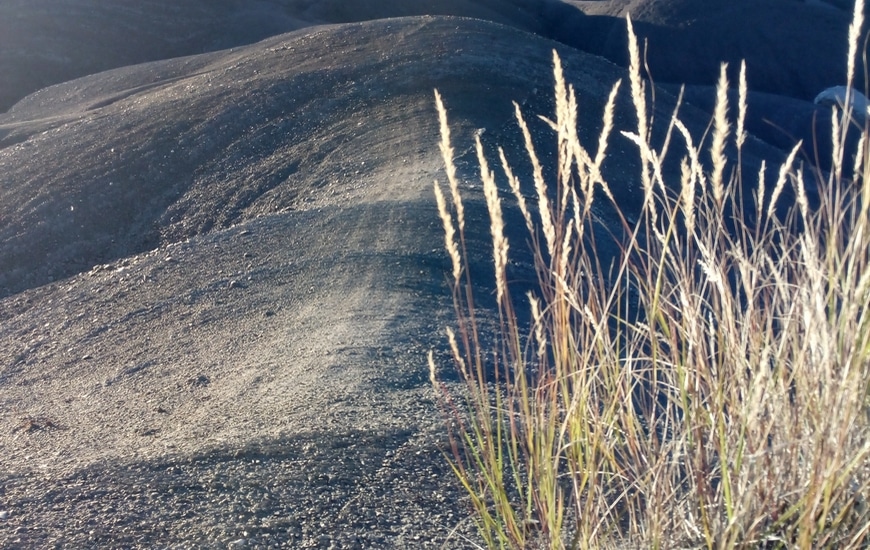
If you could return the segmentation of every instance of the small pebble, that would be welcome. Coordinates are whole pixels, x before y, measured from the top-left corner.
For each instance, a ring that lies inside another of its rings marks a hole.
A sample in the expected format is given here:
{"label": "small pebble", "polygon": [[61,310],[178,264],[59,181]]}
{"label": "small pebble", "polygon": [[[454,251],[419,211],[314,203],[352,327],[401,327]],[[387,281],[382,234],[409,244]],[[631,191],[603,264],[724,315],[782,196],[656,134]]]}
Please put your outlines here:
{"label": "small pebble", "polygon": [[0,520],[7,520],[9,517],[9,512],[7,511],[0,511]]}

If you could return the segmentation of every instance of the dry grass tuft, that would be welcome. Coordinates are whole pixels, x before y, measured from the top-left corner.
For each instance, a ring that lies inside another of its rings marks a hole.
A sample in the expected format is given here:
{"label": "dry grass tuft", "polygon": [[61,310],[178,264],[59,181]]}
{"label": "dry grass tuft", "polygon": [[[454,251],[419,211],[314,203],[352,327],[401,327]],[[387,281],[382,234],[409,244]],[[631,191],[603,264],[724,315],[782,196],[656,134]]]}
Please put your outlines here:
{"label": "dry grass tuft", "polygon": [[[546,120],[555,132],[558,151],[557,181],[549,188],[520,108],[515,111],[530,160],[537,203],[534,212],[520,193],[520,183],[500,151],[501,165],[529,232],[538,273],[537,290],[527,296],[532,326],[520,326],[507,279],[508,247],[498,187],[479,141],[476,145],[491,223],[500,331],[495,349],[482,349],[464,241],[464,216],[453,164],[446,110],[436,94],[452,207],[436,182],[436,197],[453,269],[457,330],[448,329],[448,342],[465,390],[451,391],[437,379],[435,361],[430,353],[431,379],[451,419],[452,467],[470,497],[483,540],[491,548],[703,547],[708,548],[866,548],[870,543],[870,404],[870,177],[866,128],[853,163],[846,164],[841,131],[851,118],[847,108],[838,118],[833,175],[819,182],[821,205],[809,205],[803,173],[793,167],[797,146],[782,165],[772,190],[766,189],[764,164],[754,186],[724,155],[731,130],[726,99],[727,71],[723,65],[709,151],[710,167],[703,166],[701,148],[675,113],[669,127],[685,145],[680,181],[665,185],[662,167],[670,137],[659,151],[653,147],[638,45],[629,20],[630,90],[638,121],[636,132],[622,132],[638,145],[645,198],[643,216],[626,233],[617,265],[605,270],[598,261],[591,204],[597,188],[618,209],[602,172],[618,86],[614,88],[603,115],[604,127],[594,157],[581,145],[577,133],[577,100],[555,56],[556,121]],[[746,76],[741,66],[734,143],[739,151],[745,142]],[[850,56],[854,58],[863,18],[858,1],[850,36]],[[795,203],[784,215],[775,207],[789,186],[794,189]],[[739,189],[753,188],[755,204],[748,207]]]}

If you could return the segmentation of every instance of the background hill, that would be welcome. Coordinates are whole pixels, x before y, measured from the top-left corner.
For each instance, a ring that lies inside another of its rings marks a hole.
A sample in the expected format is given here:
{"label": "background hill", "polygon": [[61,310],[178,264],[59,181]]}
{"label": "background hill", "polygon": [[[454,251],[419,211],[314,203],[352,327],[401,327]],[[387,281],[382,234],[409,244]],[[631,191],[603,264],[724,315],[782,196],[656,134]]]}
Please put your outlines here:
{"label": "background hill", "polygon": [[[583,140],[594,144],[607,92],[625,71],[603,58],[575,49],[554,23],[600,16],[576,11],[611,3],[489,2],[414,3],[420,13],[452,13],[488,19],[418,16],[355,22],[349,20],[415,14],[403,3],[365,2],[350,11],[344,2],[113,3],[110,7],[81,2],[0,2],[2,69],[36,79],[11,78],[1,93],[16,105],[0,118],[0,503],[0,546],[145,547],[199,544],[355,548],[464,547],[460,534],[472,533],[467,510],[439,451],[441,424],[428,387],[425,352],[442,348],[442,327],[450,320],[447,261],[431,188],[434,179],[443,179],[432,90],[438,87],[447,103],[469,206],[469,233],[486,305],[489,231],[469,150],[474,134],[481,134],[490,153],[500,143],[520,173],[528,172],[510,101],[520,102],[545,153],[552,137],[534,114],[551,114],[551,51],[556,47],[580,98]],[[614,192],[629,214],[640,201],[634,145],[615,136],[606,168]],[[782,153],[754,139],[743,156],[749,167]],[[705,112],[686,106],[684,120],[699,138],[708,124]],[[621,94],[616,116],[617,130],[635,125],[628,96]],[[666,121],[673,108],[673,96],[660,89],[655,120]],[[532,276],[521,255],[512,275],[521,282]],[[18,99],[24,89],[59,82]]]}
{"label": "background hill", "polygon": [[394,0],[370,0],[348,3],[341,0],[187,0],[170,4],[162,0],[123,0],[100,4],[85,0],[2,0],[0,8],[0,111],[6,110],[24,96],[46,86],[104,70],[149,61],[196,54],[249,44],[267,37],[313,25],[419,15],[451,15],[478,18],[509,25],[609,59],[624,66],[626,62],[624,15],[631,14],[640,37],[650,40],[648,59],[655,81],[710,85],[717,79],[719,62],[747,60],[755,90],[810,100],[822,89],[841,83],[845,70],[846,34],[852,7],[847,0],[718,0],[700,5],[690,0],[428,0],[405,2]]}
{"label": "background hill", "polygon": [[149,61],[196,54],[249,44],[271,36],[318,24],[342,23],[412,15],[458,15],[485,19],[508,24],[526,30],[540,30],[540,19],[536,13],[539,0],[424,0],[412,2],[369,0],[350,3],[339,0],[261,0],[254,2],[243,0],[187,0],[180,2],[126,0],[96,3],[88,0],[48,0],[35,3],[21,0],[4,0],[0,5],[0,72],[5,77],[0,90],[0,110],[5,110],[25,95],[49,85],[105,70]]}

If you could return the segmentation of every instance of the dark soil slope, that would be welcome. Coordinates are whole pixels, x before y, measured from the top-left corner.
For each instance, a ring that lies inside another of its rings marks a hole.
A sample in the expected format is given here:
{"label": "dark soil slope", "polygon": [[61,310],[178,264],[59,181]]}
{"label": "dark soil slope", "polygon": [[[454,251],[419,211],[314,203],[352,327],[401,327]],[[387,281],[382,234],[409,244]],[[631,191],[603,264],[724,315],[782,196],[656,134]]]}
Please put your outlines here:
{"label": "dark soil slope", "polygon": [[[352,202],[367,192],[362,180],[404,172],[436,144],[431,92],[442,88],[460,127],[489,129],[488,138],[505,125],[513,127],[511,100],[527,103],[532,112],[548,112],[552,43],[506,27],[459,19],[419,19],[413,28],[404,20],[317,28],[282,36],[245,48],[118,69],[51,87],[29,96],[0,119],[0,285],[0,295],[7,295],[86,271],[95,266],[269,214],[302,210],[325,204]],[[583,125],[593,144],[607,92],[622,73],[608,62],[564,49],[563,54],[582,58]],[[614,185],[626,206],[639,202],[632,164],[636,155],[626,139],[618,138],[614,144]],[[628,128],[634,116],[625,92],[618,115]],[[706,123],[704,116],[688,117],[700,135]],[[658,108],[669,114],[669,98],[663,94]]]}
{"label": "dark soil slope", "polygon": [[[488,299],[488,226],[469,152],[474,132],[482,135],[490,152],[500,142],[520,174],[528,171],[510,100],[520,101],[543,147],[553,139],[534,113],[550,114],[552,42],[500,25],[471,19],[421,17],[305,29],[242,48],[124,68],[49,87],[25,99],[0,119],[0,287],[0,512],[0,547],[159,547],[212,545],[365,548],[467,547],[453,530],[468,534],[467,510],[437,448],[442,428],[428,385],[425,353],[442,347],[441,328],[450,320],[442,230],[434,206],[431,184],[442,175],[432,89],[441,90],[450,112],[468,207],[469,244],[483,304]],[[596,144],[604,101],[623,70],[601,59],[559,46],[570,80],[580,97],[583,140]],[[634,145],[616,134],[606,170],[615,194],[630,213],[639,202]],[[620,95],[616,127],[629,130],[635,125],[627,94]],[[674,100],[662,93],[655,119],[666,121]],[[686,122],[700,136],[707,120],[687,112]],[[525,242],[521,224],[512,224],[514,252]],[[528,280],[521,257],[511,277]],[[746,154],[770,153],[756,144]]]}
{"label": "dark soil slope", "polygon": [[24,96],[46,86],[105,70],[143,62],[195,54],[249,44],[268,37],[316,24],[351,22],[410,15],[454,15],[481,18],[512,25],[527,30],[537,30],[536,0],[372,0],[348,2],[343,0],[186,0],[169,2],[165,0],[118,0],[110,2],[95,2],[88,0],[2,0],[0,7],[0,113]]}
{"label": "dark soil slope", "polygon": [[[17,34],[23,56],[36,55],[55,79],[104,68],[108,51],[112,65],[172,57],[92,75],[41,89],[0,117],[0,505],[0,547],[216,547],[461,548],[469,545],[451,530],[471,531],[466,508],[439,451],[440,417],[431,399],[425,353],[442,347],[441,329],[450,319],[442,229],[435,210],[431,184],[442,177],[433,89],[439,88],[449,109],[468,211],[469,246],[482,305],[490,299],[488,225],[470,149],[474,133],[482,136],[489,153],[500,143],[521,175],[529,171],[510,101],[522,104],[546,160],[552,160],[552,134],[534,114],[551,115],[552,50],[557,47],[580,101],[582,140],[595,149],[606,95],[625,71],[603,59],[517,29],[539,25],[521,3],[492,1],[411,3],[350,2],[188,2],[169,11],[157,3],[117,2],[101,6],[72,1],[52,4],[0,2],[26,28],[45,27],[44,35]],[[635,146],[617,132],[636,125],[624,82],[605,174],[617,199],[631,217],[641,200]],[[411,13],[415,10],[461,10],[514,25],[453,17],[413,17],[315,27],[310,22]],[[660,142],[675,99],[663,91],[657,94],[655,141]],[[299,27],[296,31],[246,46],[185,57],[174,57],[260,38],[262,33]],[[775,151],[751,139],[744,156],[751,174],[760,155],[775,163]],[[684,121],[699,139],[707,127],[707,117],[687,106]],[[508,225],[514,253],[527,238],[517,223]],[[510,276],[521,282],[531,276],[520,254]],[[9,40],[15,27],[5,15],[0,40]],[[136,25],[114,18],[127,9]],[[508,217],[517,216],[505,193]],[[595,212],[608,224],[609,210]]]}
{"label": "dark soil slope", "polygon": [[748,60],[750,89],[758,93],[751,99],[748,123],[755,135],[788,151],[799,138],[805,142],[804,160],[829,167],[828,109],[817,109],[809,102],[824,88],[845,83],[846,35],[852,9],[849,0],[781,0],[696,2],[688,0],[429,0],[422,1],[372,0],[349,2],[342,0],[238,0],[166,2],[162,0],[95,2],[83,0],[44,0],[37,2],[6,0],[0,3],[0,112],[39,88],[112,68],[240,46],[277,34],[319,24],[351,22],[412,15],[451,15],[473,17],[501,23],[604,57],[624,67],[627,62],[624,15],[630,14],[641,37],[648,40],[647,58],[653,79],[661,83],[685,83],[699,88],[690,92],[694,103],[705,108],[713,98],[704,88],[716,83],[720,60],[730,62],[732,82],[741,59]]}
{"label": "dark soil slope", "polygon": [[0,9],[0,112],[9,108],[22,97],[48,85],[126,65],[241,46],[274,35],[318,24],[353,22],[413,15],[452,15],[478,18],[510,25],[607,58],[624,66],[627,60],[624,17],[630,13],[639,34],[650,41],[648,60],[656,81],[710,85],[717,79],[719,62],[724,60],[736,65],[744,57],[748,61],[753,89],[810,100],[823,88],[843,83],[845,68],[845,38],[852,11],[849,0],[719,0],[700,3],[690,0],[391,0],[344,1],[340,0],[189,0],[170,2],[163,0],[121,0],[97,3],[86,0],[1,0]]}
{"label": "dark soil slope", "polygon": [[[510,100],[528,97],[539,82],[529,79],[535,73],[546,83],[550,53],[546,43],[507,28],[456,20],[456,27],[485,30],[459,32],[424,18],[416,23],[386,22],[317,29],[277,38],[244,49],[125,68],[45,89],[26,99],[0,120],[0,179],[0,265],[0,287],[6,295],[89,269],[93,266],[263,215],[347,202],[366,192],[362,179],[400,172],[430,151],[437,138],[433,129],[432,90],[439,86],[454,99],[458,122],[473,114],[475,128],[502,125],[510,116]],[[503,42],[500,65],[493,64],[485,44],[513,39],[518,45]],[[538,45],[535,55],[518,55],[529,40]],[[598,61],[594,62],[615,81],[616,69]],[[485,90],[488,100],[476,99]]]}

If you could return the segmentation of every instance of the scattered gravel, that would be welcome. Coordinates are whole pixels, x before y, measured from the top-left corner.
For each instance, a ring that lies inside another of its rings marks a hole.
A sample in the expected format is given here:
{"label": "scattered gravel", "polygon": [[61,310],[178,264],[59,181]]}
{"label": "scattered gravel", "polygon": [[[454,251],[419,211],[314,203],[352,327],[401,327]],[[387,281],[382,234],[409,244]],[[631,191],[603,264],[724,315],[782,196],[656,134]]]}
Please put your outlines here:
{"label": "scattered gravel", "polygon": [[36,472],[0,478],[0,500],[6,508],[0,515],[0,547],[65,548],[186,548],[193,547],[279,548],[466,548],[463,536],[474,536],[466,504],[439,449],[412,431],[400,429],[380,432],[312,433],[207,451],[190,456],[143,462],[115,462],[100,464],[61,478]]}

